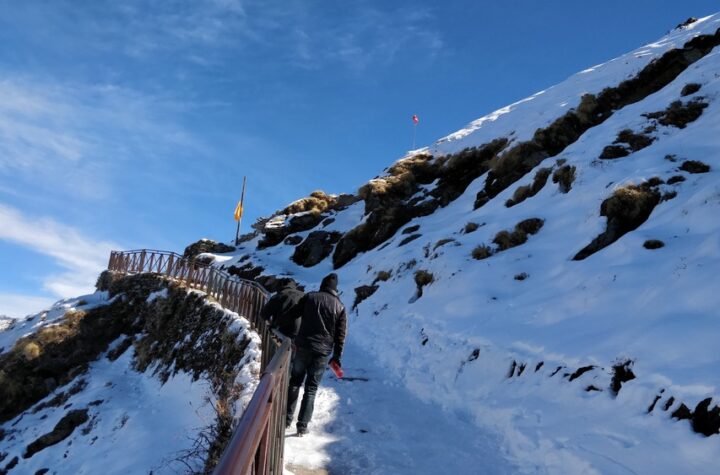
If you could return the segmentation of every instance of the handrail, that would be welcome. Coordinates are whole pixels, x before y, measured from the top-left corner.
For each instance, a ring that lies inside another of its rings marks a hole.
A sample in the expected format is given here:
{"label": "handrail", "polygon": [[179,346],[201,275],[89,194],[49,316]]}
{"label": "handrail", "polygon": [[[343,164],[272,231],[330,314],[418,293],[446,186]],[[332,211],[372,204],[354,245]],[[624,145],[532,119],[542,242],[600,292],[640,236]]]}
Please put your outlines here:
{"label": "handrail", "polygon": [[[235,431],[214,473],[218,475],[256,473],[282,473],[287,387],[289,371],[290,340],[284,339],[277,353],[282,356],[272,360],[262,378],[253,398]],[[263,432],[263,437],[256,441],[245,434],[258,434]],[[270,470],[269,467],[278,467],[278,471]],[[265,450],[257,450],[263,446],[268,448]],[[273,429],[264,431],[267,426]],[[276,437],[269,439],[272,433]]]}
{"label": "handrail", "polygon": [[207,264],[167,251],[142,249],[129,251],[111,251],[107,270],[128,274],[143,273],[158,273],[183,282],[190,287],[204,291],[221,305],[247,318],[261,338],[261,379],[250,402],[240,419],[231,439],[214,471],[215,475],[243,474],[281,475],[283,471],[284,437],[291,344],[290,340],[273,333],[268,324],[260,315],[260,310],[268,299],[269,293],[257,282],[239,278]]}

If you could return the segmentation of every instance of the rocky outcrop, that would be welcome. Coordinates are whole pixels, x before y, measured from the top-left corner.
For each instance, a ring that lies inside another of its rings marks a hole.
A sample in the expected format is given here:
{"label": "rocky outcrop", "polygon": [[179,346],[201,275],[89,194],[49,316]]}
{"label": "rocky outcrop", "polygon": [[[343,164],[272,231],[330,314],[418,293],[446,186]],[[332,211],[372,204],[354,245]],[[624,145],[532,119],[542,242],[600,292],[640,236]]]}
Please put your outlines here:
{"label": "rocky outcrop", "polygon": [[630,185],[619,188],[608,198],[601,205],[600,215],[607,217],[606,230],[574,256],[573,260],[582,260],[615,242],[621,237],[627,233],[634,230],[647,220],[655,207],[661,201],[661,194],[651,182],[647,182],[640,185]]}
{"label": "rocky outcrop", "polygon": [[183,256],[187,258],[192,258],[200,254],[207,253],[215,253],[213,254],[234,252],[237,248],[226,244],[207,239],[202,239],[186,247],[184,251]]}
{"label": "rocky outcrop", "polygon": [[296,247],[292,259],[296,263],[305,267],[311,267],[319,263],[331,254],[335,244],[341,238],[341,233],[336,232],[316,231],[312,231],[301,244]]}

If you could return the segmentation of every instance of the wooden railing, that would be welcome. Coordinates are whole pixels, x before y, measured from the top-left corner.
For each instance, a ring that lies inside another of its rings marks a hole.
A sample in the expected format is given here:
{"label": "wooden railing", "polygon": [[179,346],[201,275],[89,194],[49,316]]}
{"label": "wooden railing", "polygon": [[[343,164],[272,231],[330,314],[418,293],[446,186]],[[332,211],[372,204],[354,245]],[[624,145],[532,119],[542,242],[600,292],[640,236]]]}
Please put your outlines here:
{"label": "wooden railing", "polygon": [[281,475],[283,471],[283,458],[287,392],[289,380],[289,369],[291,349],[291,342],[270,330],[268,323],[259,314],[268,297],[268,292],[256,282],[239,278],[217,268],[171,252],[152,250],[136,250],[132,251],[112,251],[109,259],[108,270],[127,274],[144,273],[157,273],[180,281],[189,287],[204,291],[222,306],[248,319],[261,338],[261,377],[252,399],[245,410],[221,459],[215,470],[215,475],[243,474],[262,474]]}

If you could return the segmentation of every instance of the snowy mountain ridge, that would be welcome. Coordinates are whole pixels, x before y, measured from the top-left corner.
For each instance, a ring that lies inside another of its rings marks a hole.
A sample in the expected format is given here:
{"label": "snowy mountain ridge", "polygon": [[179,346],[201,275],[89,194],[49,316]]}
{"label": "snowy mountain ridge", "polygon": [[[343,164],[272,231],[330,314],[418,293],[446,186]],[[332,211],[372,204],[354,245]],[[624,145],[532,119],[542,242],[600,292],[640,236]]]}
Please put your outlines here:
{"label": "snowy mountain ridge", "polygon": [[332,270],[339,274],[343,299],[352,311],[349,336],[361,351],[422,400],[433,402],[499,435],[518,471],[548,473],[717,473],[720,439],[716,435],[720,422],[716,343],[720,337],[720,303],[714,271],[720,262],[720,185],[719,74],[720,14],[679,27],[661,39],[607,63],[587,69],[556,86],[482,118],[426,148],[412,152],[352,195],[331,196],[320,192],[296,202],[271,219],[271,227],[261,220],[235,253],[216,258],[216,265],[274,287],[288,277],[311,289]]}
{"label": "snowy mountain ridge", "polygon": [[[201,240],[185,252],[274,290],[291,278],[311,291],[328,272],[337,271],[350,322],[343,366],[350,380],[325,377],[309,437],[286,437],[287,470],[329,469],[332,473],[540,473],[544,474],[717,473],[720,469],[720,377],[719,373],[720,303],[715,272],[720,262],[720,14],[684,24],[658,40],[612,61],[584,70],[560,84],[490,114],[427,147],[409,153],[354,193],[333,195],[317,191],[258,223],[237,249]],[[0,473],[125,473],[203,471],[222,448],[219,444],[257,385],[260,342],[244,318],[206,301],[202,294],[152,276],[121,277],[103,273],[96,294],[66,301],[19,322],[0,321]],[[218,414],[216,402],[230,393],[234,414]]]}

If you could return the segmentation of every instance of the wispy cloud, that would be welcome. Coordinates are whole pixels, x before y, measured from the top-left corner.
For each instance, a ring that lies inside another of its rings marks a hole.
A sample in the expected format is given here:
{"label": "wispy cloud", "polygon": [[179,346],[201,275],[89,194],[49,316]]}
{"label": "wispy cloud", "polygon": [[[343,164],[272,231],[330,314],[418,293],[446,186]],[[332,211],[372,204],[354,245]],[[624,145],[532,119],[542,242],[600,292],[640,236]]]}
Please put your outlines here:
{"label": "wispy cloud", "polygon": [[367,7],[353,9],[352,14],[343,17],[343,21],[319,26],[312,22],[296,26],[295,33],[297,39],[295,48],[298,64],[307,67],[318,67],[324,63],[339,63],[352,70],[361,71],[373,66],[389,66],[404,52],[414,55],[415,61],[419,63],[431,61],[439,54],[443,46],[442,36],[430,24],[431,16],[426,10],[420,9],[410,13],[399,9],[391,10],[383,10]]}
{"label": "wispy cloud", "polygon": [[78,230],[45,217],[35,218],[26,216],[16,209],[0,203],[0,239],[19,245],[52,258],[56,264],[65,269],[64,273],[47,276],[44,281],[44,289],[59,297],[67,297],[90,292],[98,274],[105,268],[110,250],[120,248],[117,244],[106,241],[98,241],[84,235]]}
{"label": "wispy cloud", "polygon": [[32,180],[33,184],[41,187],[48,184],[69,194],[86,198],[102,198],[111,192],[108,182],[112,168],[141,156],[146,164],[169,149],[180,148],[202,152],[202,141],[167,117],[190,105],[181,105],[174,101],[112,85],[64,84],[48,84],[17,75],[13,78],[0,81],[0,155],[0,178],[14,182],[22,178]]}
{"label": "wispy cloud", "polygon": [[7,316],[15,318],[19,318],[40,311],[49,307],[54,303],[54,299],[30,295],[10,293],[0,293],[0,316]]}
{"label": "wispy cloud", "polygon": [[81,30],[77,35],[93,39],[87,46],[125,55],[138,60],[150,60],[172,54],[174,58],[212,68],[221,68],[228,54],[253,66],[257,57],[270,55],[291,66],[307,69],[340,66],[356,72],[375,66],[384,66],[393,62],[405,51],[418,63],[432,61],[442,49],[443,41],[438,29],[434,27],[433,16],[429,10],[417,6],[411,9],[380,2],[349,1],[340,3],[310,2],[303,0],[201,0],[190,2],[175,0],[161,2],[101,0],[86,8],[78,10],[74,2],[63,2],[50,7],[58,10],[51,21],[60,23],[63,18],[75,18]]}

